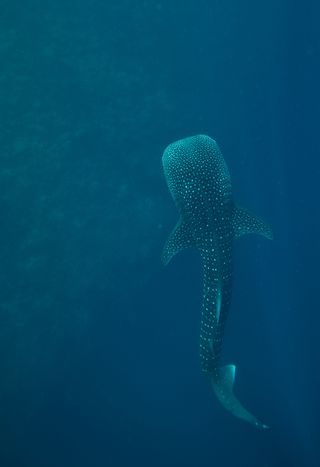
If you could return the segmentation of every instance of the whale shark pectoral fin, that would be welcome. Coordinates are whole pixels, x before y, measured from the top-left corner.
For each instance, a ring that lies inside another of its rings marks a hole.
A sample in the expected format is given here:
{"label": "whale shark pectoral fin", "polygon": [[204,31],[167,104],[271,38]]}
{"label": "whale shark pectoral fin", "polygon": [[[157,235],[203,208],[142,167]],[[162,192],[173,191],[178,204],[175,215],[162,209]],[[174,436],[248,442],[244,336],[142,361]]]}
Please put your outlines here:
{"label": "whale shark pectoral fin", "polygon": [[171,233],[168,238],[164,247],[162,255],[162,261],[166,266],[170,261],[177,253],[186,248],[193,246],[193,241],[188,224],[180,217],[176,225]]}
{"label": "whale shark pectoral fin", "polygon": [[239,237],[246,234],[259,234],[264,236],[269,239],[273,239],[273,233],[271,227],[262,219],[252,214],[244,208],[235,205],[233,213],[233,226],[235,239]]}
{"label": "whale shark pectoral fin", "polygon": [[235,372],[236,368],[235,365],[227,365],[220,368],[215,373],[211,375],[211,382],[213,390],[222,406],[235,416],[248,422],[256,426],[256,427],[265,429],[269,427],[261,422],[242,405],[233,393],[233,388],[235,377]]}

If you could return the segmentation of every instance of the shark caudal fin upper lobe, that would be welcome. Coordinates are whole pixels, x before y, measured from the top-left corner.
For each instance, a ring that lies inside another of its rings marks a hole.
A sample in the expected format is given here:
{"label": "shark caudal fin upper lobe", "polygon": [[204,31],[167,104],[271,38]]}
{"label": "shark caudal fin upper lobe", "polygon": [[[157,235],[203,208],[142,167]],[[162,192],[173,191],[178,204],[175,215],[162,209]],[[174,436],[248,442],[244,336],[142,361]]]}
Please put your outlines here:
{"label": "shark caudal fin upper lobe", "polygon": [[270,428],[261,422],[242,405],[234,394],[233,389],[236,367],[233,365],[227,365],[216,370],[215,373],[210,375],[211,385],[216,396],[224,408],[230,412],[235,416],[250,423],[259,428],[264,429]]}

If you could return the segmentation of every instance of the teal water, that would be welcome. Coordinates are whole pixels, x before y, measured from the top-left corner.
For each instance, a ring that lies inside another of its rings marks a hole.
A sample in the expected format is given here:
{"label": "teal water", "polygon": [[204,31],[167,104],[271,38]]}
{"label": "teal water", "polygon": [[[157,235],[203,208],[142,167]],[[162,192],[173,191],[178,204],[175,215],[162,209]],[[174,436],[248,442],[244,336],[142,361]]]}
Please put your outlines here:
{"label": "teal water", "polygon": [[[0,208],[1,212],[0,305],[0,465],[4,467],[125,466],[315,467],[320,464],[318,449],[319,427],[318,273],[320,220],[318,214],[319,144],[319,5],[313,0],[297,6],[289,2],[222,2],[205,0],[167,1],[31,1],[27,4],[3,0],[0,17]],[[207,380],[201,375],[198,354],[202,277],[200,260],[195,252],[185,252],[164,269],[160,261],[163,244],[177,216],[165,184],[161,163],[162,150],[171,142],[198,133],[206,133],[218,141],[230,170],[236,199],[252,211],[263,214],[275,231],[272,243],[252,236],[239,240],[235,248],[233,296],[223,349],[224,363],[237,359],[236,391],[240,398],[271,427],[266,433],[258,431],[225,413],[213,396]]]}

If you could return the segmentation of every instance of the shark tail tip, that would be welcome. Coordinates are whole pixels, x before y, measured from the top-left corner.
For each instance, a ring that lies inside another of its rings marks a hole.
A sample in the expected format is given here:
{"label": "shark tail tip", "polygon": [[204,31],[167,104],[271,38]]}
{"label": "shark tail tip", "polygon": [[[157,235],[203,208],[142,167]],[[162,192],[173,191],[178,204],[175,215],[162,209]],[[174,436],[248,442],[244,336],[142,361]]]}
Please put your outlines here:
{"label": "shark tail tip", "polygon": [[211,376],[211,383],[215,394],[223,407],[237,417],[244,420],[260,429],[267,430],[269,426],[261,422],[241,404],[233,392],[233,388],[235,377],[235,372],[236,368],[235,365],[227,365],[217,369]]}

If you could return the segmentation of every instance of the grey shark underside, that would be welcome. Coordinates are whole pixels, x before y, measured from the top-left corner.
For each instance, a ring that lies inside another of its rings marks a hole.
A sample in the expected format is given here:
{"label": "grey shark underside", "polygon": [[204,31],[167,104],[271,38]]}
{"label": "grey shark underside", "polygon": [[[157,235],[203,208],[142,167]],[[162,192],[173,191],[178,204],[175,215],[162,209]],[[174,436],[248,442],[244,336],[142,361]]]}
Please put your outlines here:
{"label": "grey shark underside", "polygon": [[252,233],[260,234],[272,239],[272,231],[263,220],[252,215],[246,210],[237,206],[233,200],[229,171],[217,144],[214,140],[204,135],[197,135],[170,144],[165,150],[163,156],[163,167],[168,187],[180,213],[180,217],[176,226],[167,240],[163,253],[163,261],[166,265],[177,252],[189,247],[195,247],[200,253],[203,261],[204,277],[202,311],[200,337],[200,358],[202,371],[209,376],[213,390],[221,404],[234,415],[260,428],[267,428],[238,401],[233,391],[236,367],[232,365],[220,366],[220,358],[223,336],[231,298],[232,280],[232,252],[234,239],[242,235]]}

